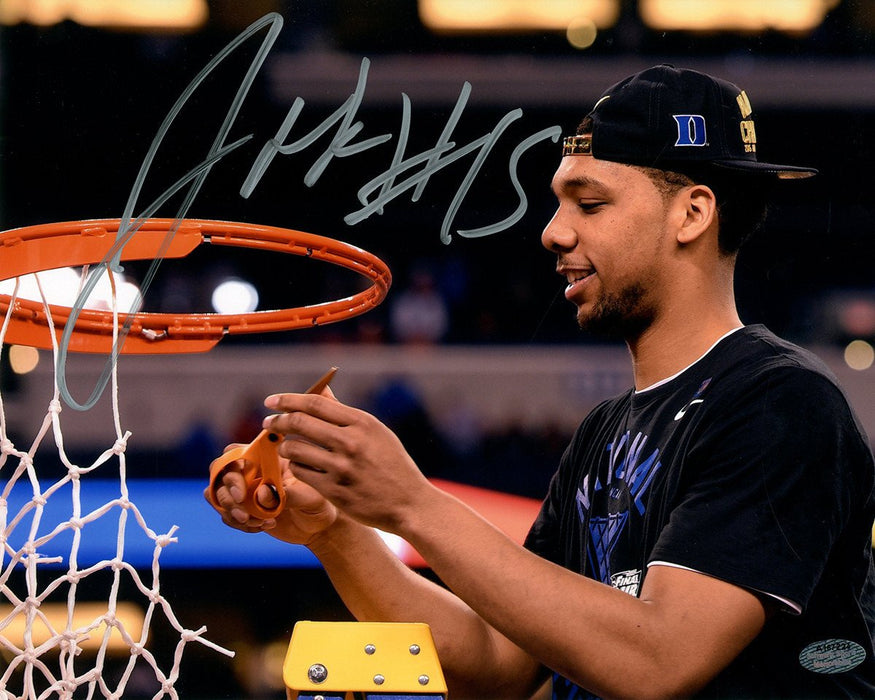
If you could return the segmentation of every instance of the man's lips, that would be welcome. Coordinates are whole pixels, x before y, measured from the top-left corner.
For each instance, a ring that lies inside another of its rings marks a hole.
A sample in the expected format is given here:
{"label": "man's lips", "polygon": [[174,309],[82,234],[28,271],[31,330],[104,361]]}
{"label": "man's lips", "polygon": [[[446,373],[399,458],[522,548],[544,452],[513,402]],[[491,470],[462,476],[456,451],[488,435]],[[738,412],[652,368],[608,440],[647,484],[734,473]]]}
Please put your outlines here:
{"label": "man's lips", "polygon": [[591,268],[582,268],[578,269],[564,268],[559,271],[566,279],[565,297],[570,300],[584,289],[588,280],[595,275],[595,270]]}

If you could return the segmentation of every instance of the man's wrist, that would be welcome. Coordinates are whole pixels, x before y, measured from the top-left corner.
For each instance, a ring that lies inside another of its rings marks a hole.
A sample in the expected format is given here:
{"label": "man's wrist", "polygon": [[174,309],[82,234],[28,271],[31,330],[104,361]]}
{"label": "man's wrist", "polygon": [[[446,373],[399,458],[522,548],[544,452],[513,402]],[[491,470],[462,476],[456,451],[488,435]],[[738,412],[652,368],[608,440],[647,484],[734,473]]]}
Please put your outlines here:
{"label": "man's wrist", "polygon": [[353,528],[358,527],[364,527],[359,524],[340,511],[339,510],[333,523],[327,527],[314,534],[306,544],[307,548],[320,559],[320,553],[329,553],[338,547],[338,543],[348,539],[352,534]]}

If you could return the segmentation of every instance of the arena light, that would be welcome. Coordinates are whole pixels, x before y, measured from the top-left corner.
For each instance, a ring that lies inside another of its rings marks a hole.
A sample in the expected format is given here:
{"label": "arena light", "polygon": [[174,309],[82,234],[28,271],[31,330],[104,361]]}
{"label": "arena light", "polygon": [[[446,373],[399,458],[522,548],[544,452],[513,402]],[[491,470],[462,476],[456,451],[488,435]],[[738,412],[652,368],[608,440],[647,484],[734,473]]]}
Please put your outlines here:
{"label": "arena light", "polygon": [[[20,298],[41,301],[45,298],[46,303],[54,305],[71,306],[76,302],[83,281],[81,270],[70,268],[58,268],[33,274],[21,275],[16,293],[16,280],[12,278],[0,281],[0,294],[15,295]],[[125,313],[133,309],[139,298],[139,289],[137,285],[127,280],[123,274],[112,272],[112,282],[106,274],[100,277],[81,307],[88,309],[111,310],[113,306],[113,288],[115,288],[116,305],[119,311]]]}
{"label": "arena light", "polygon": [[250,313],[256,310],[258,306],[259,296],[256,288],[249,282],[231,277],[217,285],[212,294],[211,299],[212,306],[217,313],[224,314],[233,314]]}
{"label": "arena light", "polygon": [[100,26],[121,29],[150,29],[180,31],[197,29],[205,23],[208,16],[207,0],[99,0],[1,0],[0,5],[0,23],[9,25],[23,23],[45,26],[68,20],[87,26]]}
{"label": "arena light", "polygon": [[469,32],[548,30],[565,31],[571,22],[582,17],[588,18],[597,28],[606,28],[616,23],[620,12],[620,0],[540,0],[536,2],[529,0],[505,0],[498,2],[491,0],[418,0],[419,16],[425,27],[442,33]]}
{"label": "arena light", "polygon": [[10,369],[17,375],[23,375],[32,372],[38,365],[40,360],[39,351],[34,347],[19,345],[10,345],[8,353]]}
{"label": "arena light", "polygon": [[849,368],[859,371],[864,371],[870,369],[875,363],[875,349],[871,343],[861,339],[851,340],[845,348],[844,353],[844,360]]}
{"label": "arena light", "polygon": [[642,21],[652,29],[663,31],[685,30],[690,31],[729,31],[752,32],[775,30],[792,33],[803,33],[810,32],[822,23],[826,14],[838,4],[840,0],[771,0],[767,2],[759,0],[674,0],[639,0],[638,6]]}
{"label": "arena light", "polygon": [[590,47],[595,41],[598,33],[598,29],[594,22],[587,17],[580,17],[571,21],[566,29],[566,37],[570,45],[579,49],[585,49]]}
{"label": "arena light", "polygon": [[130,648],[124,641],[120,628],[124,629],[125,633],[136,640],[141,638],[145,620],[144,612],[133,603],[116,602],[112,616],[113,624],[108,627],[106,620],[109,615],[106,603],[81,602],[77,605],[71,620],[71,611],[67,603],[44,603],[40,607],[39,613],[29,627],[26,623],[26,616],[22,611],[13,616],[14,608],[8,605],[0,606],[0,618],[10,621],[4,628],[4,636],[17,646],[24,648],[26,635],[31,635],[29,640],[36,648],[45,643],[60,630],[65,630],[69,624],[76,630],[90,630],[87,634],[83,633],[75,640],[79,649],[95,652],[102,648],[105,634],[109,634],[105,647],[106,651],[130,653]]}

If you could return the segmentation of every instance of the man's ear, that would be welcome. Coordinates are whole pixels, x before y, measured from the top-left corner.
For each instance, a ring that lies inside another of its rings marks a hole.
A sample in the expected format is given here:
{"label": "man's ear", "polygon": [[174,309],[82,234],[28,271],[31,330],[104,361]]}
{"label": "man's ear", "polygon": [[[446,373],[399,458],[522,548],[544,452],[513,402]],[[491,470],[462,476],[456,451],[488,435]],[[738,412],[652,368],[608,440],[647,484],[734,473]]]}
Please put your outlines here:
{"label": "man's ear", "polygon": [[716,197],[712,189],[699,183],[683,189],[678,195],[678,205],[682,207],[681,224],[677,232],[677,242],[683,244],[689,244],[697,239],[712,226],[716,227],[718,222]]}

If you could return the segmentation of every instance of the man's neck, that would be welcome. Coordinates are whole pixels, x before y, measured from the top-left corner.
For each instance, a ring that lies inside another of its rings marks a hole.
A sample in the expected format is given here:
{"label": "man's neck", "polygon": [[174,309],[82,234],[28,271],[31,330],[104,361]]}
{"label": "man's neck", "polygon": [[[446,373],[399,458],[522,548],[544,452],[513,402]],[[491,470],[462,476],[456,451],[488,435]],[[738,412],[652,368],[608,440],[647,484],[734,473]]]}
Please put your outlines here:
{"label": "man's neck", "polygon": [[733,309],[703,321],[698,317],[694,320],[686,319],[679,323],[654,323],[639,336],[626,342],[632,356],[633,370],[636,390],[642,390],[678,373],[701,357],[725,334],[743,325]]}

